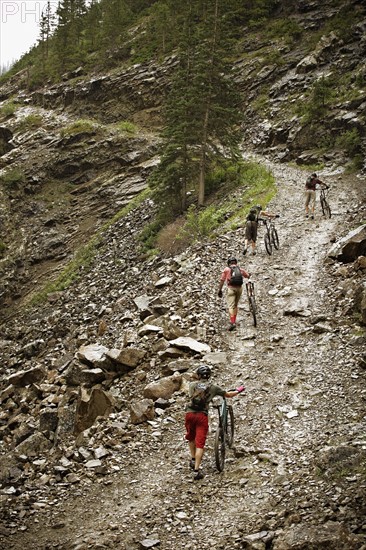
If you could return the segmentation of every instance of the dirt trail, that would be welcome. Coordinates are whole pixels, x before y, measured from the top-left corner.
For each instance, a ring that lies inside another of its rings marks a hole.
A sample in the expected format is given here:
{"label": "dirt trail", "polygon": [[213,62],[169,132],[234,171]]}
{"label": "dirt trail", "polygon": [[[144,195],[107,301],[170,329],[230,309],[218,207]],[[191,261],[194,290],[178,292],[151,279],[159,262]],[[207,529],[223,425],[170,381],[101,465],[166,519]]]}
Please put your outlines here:
{"label": "dirt trail", "polygon": [[[115,474],[94,484],[56,495],[50,513],[37,513],[36,523],[28,523],[27,530],[10,537],[8,548],[17,550],[25,545],[29,550],[53,548],[81,550],[85,548],[111,548],[129,550],[152,547],[162,550],[199,548],[203,550],[241,549],[243,536],[287,524],[284,518],[299,517],[294,522],[306,522],[319,514],[324,519],[324,509],[332,498],[337,499],[337,487],[316,475],[315,468],[320,450],[327,445],[341,442],[361,435],[361,423],[362,393],[360,389],[360,373],[352,377],[354,369],[346,359],[348,336],[339,329],[315,334],[307,313],[299,316],[284,315],[284,309],[298,299],[311,316],[324,315],[325,322],[331,323],[332,310],[327,291],[329,280],[323,263],[332,238],[342,227],[342,215],[348,203],[356,200],[356,191],[350,190],[346,201],[344,177],[323,175],[332,186],[330,199],[334,215],[330,220],[324,220],[317,209],[315,220],[305,220],[303,208],[303,188],[304,172],[290,167],[271,165],[278,185],[278,194],[268,208],[281,214],[277,224],[281,248],[271,258],[265,253],[261,231],[258,255],[246,257],[241,263],[251,272],[256,283],[259,310],[258,329],[253,329],[246,304],[243,300],[237,332],[226,334],[223,348],[228,354],[228,364],[216,366],[215,381],[228,388],[243,380],[247,389],[246,396],[235,399],[234,406],[236,422],[235,447],[227,456],[225,471],[220,475],[215,469],[213,459],[213,432],[216,418],[211,418],[212,428],[204,460],[205,479],[193,483],[188,467],[188,452],[183,438],[184,396],[179,396],[164,421],[152,423],[150,430],[142,426],[139,440],[121,451]],[[239,229],[232,235],[237,253],[242,250],[243,230]],[[218,243],[224,248],[228,245],[226,236]],[[223,268],[218,258],[216,274]]]}

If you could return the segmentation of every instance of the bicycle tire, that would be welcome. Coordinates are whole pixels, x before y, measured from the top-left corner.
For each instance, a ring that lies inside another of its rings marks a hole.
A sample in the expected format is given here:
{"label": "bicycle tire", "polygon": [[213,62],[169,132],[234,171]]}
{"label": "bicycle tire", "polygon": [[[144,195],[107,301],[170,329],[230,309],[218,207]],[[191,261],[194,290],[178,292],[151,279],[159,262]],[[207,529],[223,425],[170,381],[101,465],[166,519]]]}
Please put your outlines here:
{"label": "bicycle tire", "polygon": [[223,428],[219,425],[216,430],[214,447],[215,451],[215,460],[218,471],[222,472],[224,468],[226,450],[225,443],[225,436]]}
{"label": "bicycle tire", "polygon": [[275,227],[273,227],[271,233],[271,238],[273,245],[277,251],[279,248],[279,240],[277,231]]}
{"label": "bicycle tire", "polygon": [[331,209],[328,203],[325,201],[324,207],[325,213],[325,217],[329,218],[330,220],[331,216]]}
{"label": "bicycle tire", "polygon": [[325,200],[321,195],[320,200],[320,202],[323,215],[325,216]]}
{"label": "bicycle tire", "polygon": [[253,324],[256,328],[257,324],[257,319],[256,312],[257,314],[256,307],[255,297],[252,295],[251,295],[247,298],[249,299],[249,306],[253,319]]}
{"label": "bicycle tire", "polygon": [[234,415],[232,405],[228,405],[227,412],[226,436],[226,441],[229,448],[231,448],[233,444],[234,440]]}
{"label": "bicycle tire", "polygon": [[266,233],[264,237],[264,241],[266,250],[268,254],[268,255],[272,255],[272,247],[268,233]]}

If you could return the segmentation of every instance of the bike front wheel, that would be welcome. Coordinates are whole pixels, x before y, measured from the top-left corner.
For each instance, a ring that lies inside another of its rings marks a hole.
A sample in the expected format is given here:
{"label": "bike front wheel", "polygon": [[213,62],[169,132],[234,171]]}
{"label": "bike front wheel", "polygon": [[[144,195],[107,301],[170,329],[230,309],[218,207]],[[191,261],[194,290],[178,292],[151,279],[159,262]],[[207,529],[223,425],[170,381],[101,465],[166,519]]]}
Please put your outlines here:
{"label": "bike front wheel", "polygon": [[279,241],[278,234],[276,228],[273,227],[271,233],[271,238],[273,245],[277,251],[279,248]]}
{"label": "bike front wheel", "polygon": [[225,445],[225,434],[223,428],[220,426],[218,426],[216,431],[214,448],[215,450],[215,460],[218,471],[223,471],[224,467],[226,450]]}
{"label": "bike front wheel", "polygon": [[228,445],[229,448],[231,448],[233,444],[234,440],[234,416],[233,409],[231,405],[228,406],[227,415],[226,436],[226,441]]}
{"label": "bike front wheel", "polygon": [[269,255],[272,255],[272,245],[270,241],[270,237],[268,233],[266,233],[264,237],[264,241],[266,250]]}

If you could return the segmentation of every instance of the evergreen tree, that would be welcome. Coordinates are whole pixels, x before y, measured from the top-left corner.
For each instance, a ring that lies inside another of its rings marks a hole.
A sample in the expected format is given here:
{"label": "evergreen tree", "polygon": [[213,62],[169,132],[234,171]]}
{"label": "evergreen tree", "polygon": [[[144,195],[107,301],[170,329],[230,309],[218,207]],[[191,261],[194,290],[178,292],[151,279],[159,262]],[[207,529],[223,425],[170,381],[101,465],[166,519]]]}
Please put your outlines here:
{"label": "evergreen tree", "polygon": [[82,40],[84,25],[83,19],[86,13],[86,7],[85,0],[60,0],[57,8],[58,24],[55,32],[54,51],[59,71],[64,71],[74,67],[83,61]]}
{"label": "evergreen tree", "polygon": [[45,71],[45,67],[49,54],[49,49],[50,39],[55,26],[55,16],[51,8],[51,4],[49,0],[46,6],[42,13],[41,18],[39,25],[40,31],[40,40],[42,60],[42,67]]}
{"label": "evergreen tree", "polygon": [[240,116],[237,108],[238,102],[238,95],[235,91],[228,64],[225,60],[227,49],[227,30],[225,26],[225,14],[232,0],[187,0],[181,22],[180,55],[180,65],[173,79],[173,87],[168,99],[166,113],[166,125],[160,164],[153,176],[151,182],[157,197],[163,197],[177,208],[178,197],[181,211],[186,209],[185,195],[189,185],[194,185],[198,195],[198,204],[203,206],[205,198],[205,185],[207,174],[216,160],[221,157],[228,156],[235,157],[239,137],[234,128],[239,124]]}

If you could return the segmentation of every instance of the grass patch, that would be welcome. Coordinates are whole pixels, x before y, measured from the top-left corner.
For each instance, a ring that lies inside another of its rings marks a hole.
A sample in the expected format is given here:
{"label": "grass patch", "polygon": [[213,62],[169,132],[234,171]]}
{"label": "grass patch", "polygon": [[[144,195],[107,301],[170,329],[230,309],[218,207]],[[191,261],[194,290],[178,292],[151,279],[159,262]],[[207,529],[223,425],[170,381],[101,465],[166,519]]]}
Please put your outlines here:
{"label": "grass patch", "polygon": [[61,137],[75,136],[79,134],[87,134],[92,135],[96,133],[101,127],[98,123],[92,120],[86,119],[80,119],[60,130]]}
{"label": "grass patch", "polygon": [[135,135],[137,132],[137,126],[130,122],[126,121],[121,121],[115,125],[116,130],[121,133],[126,134]]}
{"label": "grass patch", "polygon": [[17,128],[18,130],[19,131],[23,132],[41,127],[43,122],[41,115],[37,114],[30,114],[22,119],[19,123]]}
{"label": "grass patch", "polygon": [[14,102],[10,101],[6,103],[0,108],[0,115],[4,117],[5,118],[7,118],[14,115],[17,109],[17,105]]}
{"label": "grass patch", "polygon": [[20,184],[25,182],[25,176],[20,168],[16,167],[6,171],[5,173],[0,176],[0,181],[7,190],[17,189]]}

